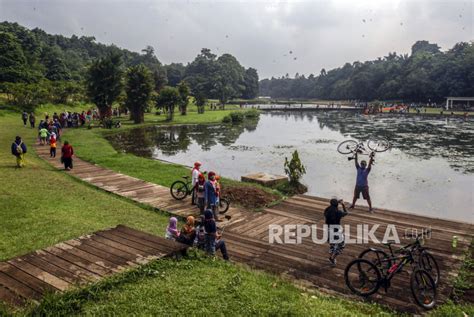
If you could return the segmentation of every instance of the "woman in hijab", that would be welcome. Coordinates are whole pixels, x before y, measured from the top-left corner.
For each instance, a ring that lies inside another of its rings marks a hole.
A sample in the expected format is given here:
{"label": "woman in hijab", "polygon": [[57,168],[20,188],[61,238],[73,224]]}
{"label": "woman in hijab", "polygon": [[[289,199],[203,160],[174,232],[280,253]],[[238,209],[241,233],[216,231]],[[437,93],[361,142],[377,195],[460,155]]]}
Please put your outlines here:
{"label": "woman in hijab", "polygon": [[177,240],[179,242],[192,246],[196,235],[195,224],[195,218],[192,216],[188,216],[185,224],[182,228],[180,232],[179,236]]}
{"label": "woman in hijab", "polygon": [[169,220],[169,224],[166,229],[165,238],[171,240],[176,240],[180,235],[180,233],[178,229],[177,228],[177,218],[175,217],[171,217]]}

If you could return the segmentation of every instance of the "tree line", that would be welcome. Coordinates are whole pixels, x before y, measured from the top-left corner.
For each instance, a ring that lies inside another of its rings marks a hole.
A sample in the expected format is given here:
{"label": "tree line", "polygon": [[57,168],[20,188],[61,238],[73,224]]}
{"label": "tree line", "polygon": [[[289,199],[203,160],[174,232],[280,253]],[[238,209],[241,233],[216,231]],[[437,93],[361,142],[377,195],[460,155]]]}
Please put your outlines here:
{"label": "tree line", "polygon": [[264,79],[260,81],[260,95],[276,98],[322,99],[339,100],[359,100],[363,101],[382,100],[398,100],[420,102],[434,102],[443,101],[446,96],[474,96],[474,43],[459,42],[445,52],[441,52],[439,45],[425,41],[418,41],[411,47],[411,54],[399,55],[395,53],[390,53],[386,56],[372,61],[348,63],[341,67],[327,71],[323,68],[317,76],[312,74],[307,77],[297,74],[291,79],[288,74],[279,78]]}
{"label": "tree line", "polygon": [[[51,35],[38,28],[30,30],[16,23],[2,22],[0,26],[0,92],[6,93],[11,103],[30,108],[45,102],[62,102],[78,100],[89,100],[99,104],[110,104],[110,100],[104,100],[106,94],[115,101],[121,101],[124,106],[131,107],[130,103],[125,103],[126,87],[140,84],[147,91],[151,86],[150,99],[164,108],[174,99],[176,105],[180,107],[181,113],[185,114],[182,97],[187,92],[186,102],[191,94],[202,113],[207,99],[219,99],[223,106],[232,98],[255,98],[258,92],[258,72],[252,68],[245,69],[235,57],[229,54],[224,54],[218,57],[208,49],[203,49],[194,60],[186,65],[175,63],[164,65],[157,58],[153,47],[148,46],[139,53],[120,48],[116,46],[97,43],[94,37]],[[109,93],[98,91],[94,92],[91,86],[92,78],[103,75],[115,78],[108,84],[97,81],[96,89],[110,89]],[[166,101],[158,95],[165,89],[164,95],[171,99]]]}

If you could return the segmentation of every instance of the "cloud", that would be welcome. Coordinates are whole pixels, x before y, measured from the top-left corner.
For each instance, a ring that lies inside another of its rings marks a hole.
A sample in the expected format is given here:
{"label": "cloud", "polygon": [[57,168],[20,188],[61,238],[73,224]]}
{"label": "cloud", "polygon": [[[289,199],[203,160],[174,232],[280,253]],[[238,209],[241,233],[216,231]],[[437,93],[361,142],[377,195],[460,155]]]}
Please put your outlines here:
{"label": "cloud", "polygon": [[446,50],[458,41],[469,41],[473,39],[473,1],[383,0],[281,1],[169,1],[147,0],[132,1],[116,0],[28,0],[0,0],[0,19],[19,23],[31,28],[39,27],[47,32],[69,36],[73,34],[95,36],[98,41],[138,51],[148,45],[154,46],[159,59],[165,63],[191,61],[203,47],[209,48],[216,54],[229,53],[234,54],[244,66],[257,68],[261,77],[280,76],[286,74],[318,74],[321,68],[328,69],[341,66],[346,62],[362,61],[386,55],[391,51],[409,54],[412,43],[422,39],[437,43]]}

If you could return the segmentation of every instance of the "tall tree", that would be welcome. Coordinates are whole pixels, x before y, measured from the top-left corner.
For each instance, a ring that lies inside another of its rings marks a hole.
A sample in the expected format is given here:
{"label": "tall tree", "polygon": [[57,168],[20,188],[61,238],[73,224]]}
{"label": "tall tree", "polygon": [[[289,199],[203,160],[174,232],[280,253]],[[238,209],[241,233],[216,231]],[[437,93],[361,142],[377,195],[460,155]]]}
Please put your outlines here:
{"label": "tall tree", "polygon": [[126,77],[126,86],[125,90],[127,95],[125,103],[126,107],[130,110],[130,117],[136,124],[144,122],[144,114],[150,101],[154,85],[151,73],[143,64],[130,67],[127,72]]}
{"label": "tall tree", "polygon": [[217,71],[215,75],[214,82],[214,87],[213,91],[218,98],[223,108],[228,101],[233,98],[240,97],[242,92],[245,88],[244,83],[244,68],[240,64],[235,57],[229,54],[224,54],[217,59]]}
{"label": "tall tree", "polygon": [[245,87],[242,94],[242,97],[246,99],[252,99],[257,97],[258,96],[259,86],[259,79],[258,74],[256,69],[252,68],[248,68],[245,72],[244,77],[244,87]]}
{"label": "tall tree", "polygon": [[181,98],[178,89],[174,87],[166,87],[162,89],[157,97],[156,101],[156,105],[158,109],[166,109],[168,114],[168,118],[167,119],[168,121],[172,121],[174,116],[174,112],[175,106],[179,104],[181,100]]}
{"label": "tall tree", "polygon": [[188,85],[185,81],[181,81],[178,85],[177,87],[180,97],[179,107],[181,114],[182,115],[186,115],[187,111],[187,106],[189,101],[190,89]]}
{"label": "tall tree", "polygon": [[86,84],[87,93],[92,102],[98,107],[101,119],[111,116],[111,108],[113,103],[120,94],[123,87],[122,79],[123,73],[121,56],[117,54],[109,54],[109,55],[101,59],[94,61],[88,70]]}
{"label": "tall tree", "polygon": [[184,77],[186,68],[183,64],[179,63],[172,63],[170,64],[165,66],[165,68],[167,76],[168,85],[174,87],[178,85],[182,80]]}

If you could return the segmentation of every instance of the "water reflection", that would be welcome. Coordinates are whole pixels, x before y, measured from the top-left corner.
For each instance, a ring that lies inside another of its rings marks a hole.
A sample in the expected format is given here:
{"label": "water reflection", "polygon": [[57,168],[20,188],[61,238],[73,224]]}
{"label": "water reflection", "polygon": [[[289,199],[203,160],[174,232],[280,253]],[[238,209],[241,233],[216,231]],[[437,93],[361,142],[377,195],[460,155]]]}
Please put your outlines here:
{"label": "water reflection", "polygon": [[[302,122],[317,124],[320,130],[327,129],[341,133],[344,137],[365,140],[372,136],[381,136],[389,139],[393,146],[408,155],[423,159],[438,157],[444,158],[454,170],[469,173],[474,173],[474,121],[460,118],[432,117],[388,115],[366,116],[349,111],[335,111],[293,112],[284,111],[266,113],[261,116],[266,120],[277,119],[294,122],[294,128],[297,132]],[[144,157],[156,157],[157,150],[166,156],[172,156],[180,152],[186,152],[193,142],[199,146],[201,150],[208,151],[219,144],[227,147],[231,150],[251,150],[250,147],[235,146],[234,144],[243,132],[254,132],[257,128],[259,119],[246,122],[240,125],[203,125],[160,127],[150,127],[134,129],[114,135],[109,138],[114,147]],[[281,132],[277,128],[274,132],[274,145],[278,143]],[[314,143],[314,140],[307,140],[303,143]]]}

